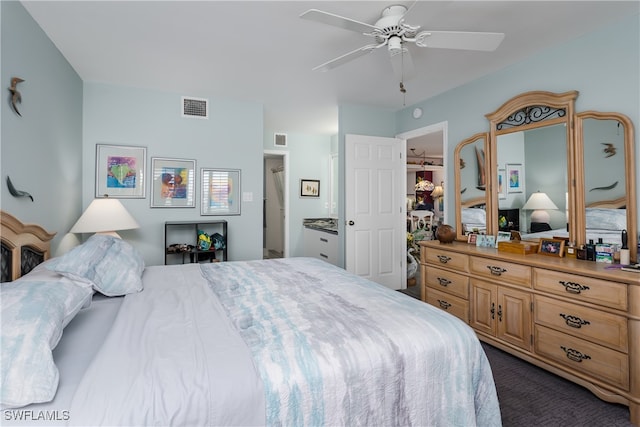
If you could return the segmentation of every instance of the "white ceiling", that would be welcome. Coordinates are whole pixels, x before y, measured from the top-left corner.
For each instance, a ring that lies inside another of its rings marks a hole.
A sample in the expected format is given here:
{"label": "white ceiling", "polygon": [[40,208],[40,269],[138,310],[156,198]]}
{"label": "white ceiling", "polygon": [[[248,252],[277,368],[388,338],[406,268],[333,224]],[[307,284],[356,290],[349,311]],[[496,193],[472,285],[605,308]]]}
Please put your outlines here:
{"label": "white ceiling", "polygon": [[410,47],[418,77],[405,81],[406,99],[400,92],[385,49],[380,49],[328,72],[312,72],[313,67],[371,42],[370,38],[350,31],[301,19],[299,15],[312,7],[371,24],[375,23],[383,9],[393,3],[411,6],[415,1],[388,2],[374,1],[53,1],[21,1],[25,7],[85,82],[98,82],[168,91],[190,96],[253,101],[264,104],[265,127],[280,133],[337,134],[338,104],[353,104],[387,108],[394,111],[421,101],[518,61],[541,50],[577,37],[621,18],[639,13],[639,1],[494,1],[417,1],[406,17],[407,24],[421,25],[421,29],[504,32],[507,37],[495,52],[481,52]]}

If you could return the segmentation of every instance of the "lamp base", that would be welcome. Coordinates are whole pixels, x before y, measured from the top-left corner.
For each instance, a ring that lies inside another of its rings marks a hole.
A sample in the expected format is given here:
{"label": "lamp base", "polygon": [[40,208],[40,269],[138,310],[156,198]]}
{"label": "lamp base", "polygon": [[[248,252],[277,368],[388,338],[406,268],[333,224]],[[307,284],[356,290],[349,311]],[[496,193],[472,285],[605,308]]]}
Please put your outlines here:
{"label": "lamp base", "polygon": [[533,222],[538,223],[549,223],[550,221],[550,216],[548,212],[544,210],[534,210],[531,214],[530,220],[533,224]]}

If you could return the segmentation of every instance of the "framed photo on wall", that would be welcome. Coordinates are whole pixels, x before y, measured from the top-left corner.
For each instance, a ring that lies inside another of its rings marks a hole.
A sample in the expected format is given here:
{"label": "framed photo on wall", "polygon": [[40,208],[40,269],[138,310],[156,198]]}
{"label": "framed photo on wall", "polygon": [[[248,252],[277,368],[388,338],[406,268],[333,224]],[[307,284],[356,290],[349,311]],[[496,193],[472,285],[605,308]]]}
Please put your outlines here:
{"label": "framed photo on wall", "polygon": [[96,144],[96,178],[95,197],[102,197],[106,195],[113,198],[145,198],[146,151],[146,147]]}
{"label": "framed photo on wall", "polygon": [[313,197],[318,198],[320,195],[320,180],[302,179],[300,181],[300,197]]}
{"label": "framed photo on wall", "polygon": [[507,197],[507,187],[506,183],[507,181],[506,174],[506,170],[504,169],[499,169],[498,172],[498,193],[499,199],[506,199]]}
{"label": "framed photo on wall", "polygon": [[240,198],[241,192],[241,171],[236,169],[219,169],[201,168],[201,215],[240,215],[241,209],[241,202]]}
{"label": "framed photo on wall", "polygon": [[196,161],[189,159],[152,158],[152,186],[151,207],[172,208],[188,207],[191,208],[195,207],[195,173]]}
{"label": "framed photo on wall", "polygon": [[506,177],[507,181],[506,184],[508,193],[523,193],[523,184],[524,180],[522,164],[506,164]]}

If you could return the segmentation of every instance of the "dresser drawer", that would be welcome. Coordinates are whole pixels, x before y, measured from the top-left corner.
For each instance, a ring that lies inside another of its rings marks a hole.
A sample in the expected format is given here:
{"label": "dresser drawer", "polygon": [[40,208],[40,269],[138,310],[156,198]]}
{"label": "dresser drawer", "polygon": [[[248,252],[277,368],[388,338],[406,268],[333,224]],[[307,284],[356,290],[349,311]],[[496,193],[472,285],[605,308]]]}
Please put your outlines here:
{"label": "dresser drawer", "polygon": [[421,250],[422,261],[428,263],[443,266],[463,272],[468,272],[468,255],[428,247],[426,247]]}
{"label": "dresser drawer", "polygon": [[507,282],[510,284],[526,287],[530,287],[531,279],[531,267],[502,261],[500,260],[477,257],[471,257],[470,262],[470,272],[475,275],[486,278],[498,279],[502,282]]}
{"label": "dresser drawer", "polygon": [[469,322],[469,302],[463,299],[431,288],[426,288],[426,302],[437,307],[442,309],[459,318],[468,324]]}
{"label": "dresser drawer", "polygon": [[426,266],[426,286],[438,290],[458,296],[464,299],[468,299],[469,295],[469,279],[467,276],[431,266]]}
{"label": "dresser drawer", "polygon": [[627,286],[620,283],[607,281],[573,274],[540,269],[534,269],[534,288],[540,290],[582,301],[622,310],[627,310]]}
{"label": "dresser drawer", "polygon": [[625,390],[629,390],[629,364],[627,355],[548,328],[535,324],[535,353],[558,362],[581,373],[585,373]]}
{"label": "dresser drawer", "polygon": [[541,296],[534,295],[534,319],[536,323],[552,328],[625,353],[628,351],[628,335],[626,318],[597,310],[568,303]]}

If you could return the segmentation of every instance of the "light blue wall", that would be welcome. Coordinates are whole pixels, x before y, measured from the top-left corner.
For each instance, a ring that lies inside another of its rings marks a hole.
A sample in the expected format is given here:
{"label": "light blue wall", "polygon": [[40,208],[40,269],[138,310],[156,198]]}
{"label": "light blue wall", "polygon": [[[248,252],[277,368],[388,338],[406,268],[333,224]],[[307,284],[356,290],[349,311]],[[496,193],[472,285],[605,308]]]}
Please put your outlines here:
{"label": "light blue wall", "polygon": [[[62,238],[78,217],[81,211],[82,160],[81,155],[82,121],[82,80],[18,1],[1,1],[0,5],[1,45],[1,75],[3,99],[1,106],[1,208],[27,223],[36,223],[57,234],[52,243],[52,250],[55,254]],[[25,79],[17,86],[22,96],[22,103],[17,106],[23,117],[16,115],[10,105],[8,87],[13,76]],[[32,194],[35,201],[31,202],[28,198],[15,198],[9,194],[6,183],[8,175],[16,187]]]}
{"label": "light blue wall", "polygon": [[[95,147],[97,143],[147,147],[147,167],[149,171],[151,157],[196,159],[196,208],[150,208],[151,190],[147,181],[147,197],[143,199],[120,199],[124,205],[140,224],[141,229],[122,231],[121,235],[141,250],[148,265],[164,263],[164,221],[194,221],[224,219],[228,220],[228,254],[230,261],[262,258],[262,230],[263,108],[261,104],[218,99],[208,94],[179,94],[94,83],[84,83],[83,155],[83,207],[88,206],[95,196]],[[201,167],[212,168],[241,169],[241,193],[252,193],[253,202],[242,201],[240,216],[200,216],[200,171]],[[210,116],[208,120],[181,117],[181,95],[195,96],[209,99]]]}
{"label": "light blue wall", "polygon": [[[521,93],[534,90],[557,92],[576,90],[580,92],[576,102],[576,112],[591,110],[620,112],[630,117],[636,128],[636,146],[637,148],[640,122],[640,18],[639,14],[602,29],[542,52],[510,67],[396,112],[397,134],[447,120],[449,124],[449,144],[448,151],[450,162],[454,159],[453,153],[458,142],[478,132],[489,131],[488,122],[484,115],[493,112],[509,99]],[[454,209],[453,186],[447,186],[445,195],[446,209]],[[415,107],[422,107],[425,114],[418,120],[412,119],[412,112]],[[453,182],[454,167],[449,167],[447,181]],[[640,164],[640,150],[636,149],[636,165]],[[640,188],[640,174],[636,173],[636,188]]]}
{"label": "light blue wall", "polygon": [[[331,148],[332,137],[318,135],[287,133],[287,148],[274,147],[273,140],[274,131],[266,131],[264,137],[264,150],[289,152],[289,174],[288,179],[290,191],[289,206],[289,256],[304,256],[303,237],[303,218],[312,218],[329,217],[328,205],[329,199],[329,179]],[[300,179],[320,179],[320,198],[300,197]]]}

